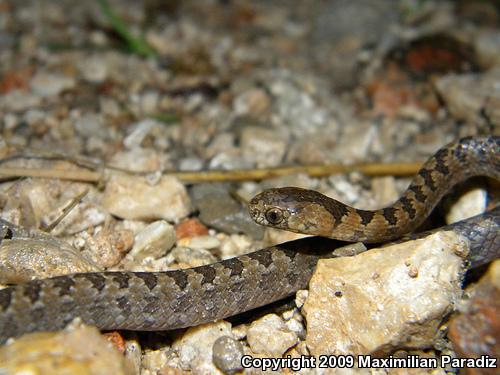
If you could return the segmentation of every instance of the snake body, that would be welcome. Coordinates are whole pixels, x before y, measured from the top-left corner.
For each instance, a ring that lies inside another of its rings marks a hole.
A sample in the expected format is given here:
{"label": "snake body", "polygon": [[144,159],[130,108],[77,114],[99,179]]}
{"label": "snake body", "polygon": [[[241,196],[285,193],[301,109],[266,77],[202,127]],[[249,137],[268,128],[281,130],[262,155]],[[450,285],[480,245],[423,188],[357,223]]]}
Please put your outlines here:
{"label": "snake body", "polygon": [[[330,256],[326,250],[333,250],[339,242],[326,238],[314,237],[286,243],[209,265],[189,269],[163,272],[102,272],[70,275],[34,281],[0,290],[0,342],[31,331],[60,329],[76,317],[102,329],[119,329],[153,331],[177,329],[228,317],[284,298],[307,286],[318,258]],[[426,163],[404,195],[391,207],[376,211],[356,210],[317,193],[291,188],[273,189],[254,198],[250,205],[250,213],[260,223],[282,227],[286,229],[352,240],[382,241],[392,239],[411,229],[423,219],[453,182],[478,174],[500,179],[499,137],[465,138],[440,150]],[[469,260],[473,268],[500,256],[500,207],[486,213],[442,229],[452,230],[468,239],[470,243]],[[294,216],[305,213],[331,224],[327,225],[314,223],[299,224]],[[284,201],[277,201],[276,196],[284,197]],[[275,215],[283,215],[279,223]],[[310,203],[320,211],[306,206]]]}

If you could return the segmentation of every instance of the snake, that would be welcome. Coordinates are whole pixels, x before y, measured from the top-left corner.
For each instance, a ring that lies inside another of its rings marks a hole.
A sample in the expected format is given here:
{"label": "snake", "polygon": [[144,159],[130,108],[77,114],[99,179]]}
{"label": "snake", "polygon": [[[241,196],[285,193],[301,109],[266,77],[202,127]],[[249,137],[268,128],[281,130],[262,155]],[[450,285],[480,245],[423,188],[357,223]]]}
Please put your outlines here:
{"label": "snake", "polygon": [[[257,223],[313,236],[265,248],[248,254],[193,268],[160,272],[98,272],[74,274],[33,281],[0,289],[0,344],[9,338],[36,331],[52,331],[61,329],[78,317],[84,322],[104,330],[164,331],[189,327],[226,318],[273,302],[294,294],[297,290],[306,288],[319,259],[329,257],[341,241],[375,243],[395,240],[414,230],[422,223],[446,192],[457,183],[472,176],[481,175],[500,180],[500,136],[463,138],[440,149],[425,163],[400,198],[391,206],[378,210],[370,211],[353,208],[317,192],[291,187],[269,189],[255,196],[249,203],[249,213]],[[468,240],[470,249],[468,259],[469,267],[474,268],[500,257],[500,206],[477,216],[435,230],[451,230]],[[4,237],[11,238],[17,233],[8,228],[1,231]],[[424,236],[428,233],[417,233],[414,238]]]}

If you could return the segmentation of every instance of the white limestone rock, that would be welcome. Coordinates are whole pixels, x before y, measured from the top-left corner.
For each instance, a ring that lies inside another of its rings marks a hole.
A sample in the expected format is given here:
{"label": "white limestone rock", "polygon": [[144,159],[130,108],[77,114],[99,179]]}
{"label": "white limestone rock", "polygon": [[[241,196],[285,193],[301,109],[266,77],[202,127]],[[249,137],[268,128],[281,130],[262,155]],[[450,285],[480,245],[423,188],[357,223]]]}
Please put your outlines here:
{"label": "white limestone rock", "polygon": [[223,374],[214,364],[212,360],[213,356],[213,346],[217,339],[223,336],[233,337],[231,331],[231,324],[224,321],[219,321],[214,323],[209,323],[188,329],[183,336],[172,344],[172,348],[176,351],[179,357],[181,367],[185,370],[190,370],[194,373],[203,374]]}
{"label": "white limestone rock", "polygon": [[303,312],[307,321],[307,334],[306,343],[312,355],[329,354],[379,354],[388,353],[398,348],[426,348],[432,344],[435,334],[444,317],[451,312],[462,293],[460,283],[463,275],[462,256],[468,252],[467,244],[452,232],[440,232],[421,240],[411,241],[365,252],[354,257],[321,260],[310,283],[309,295],[303,307]]}
{"label": "white limestone rock", "polygon": [[175,222],[187,216],[190,211],[190,202],[189,197],[185,188],[176,178],[167,176],[162,176],[156,184],[149,184],[145,178],[141,177],[118,175],[113,175],[108,182],[105,190],[102,204],[110,213],[121,218],[142,220],[161,219]]}
{"label": "white limestone rock", "polygon": [[275,314],[268,314],[263,317],[253,322],[249,328],[247,334],[247,340],[250,347],[253,352],[267,356],[274,357],[281,357],[288,349],[297,344],[298,340],[297,333],[291,330],[279,316]]}

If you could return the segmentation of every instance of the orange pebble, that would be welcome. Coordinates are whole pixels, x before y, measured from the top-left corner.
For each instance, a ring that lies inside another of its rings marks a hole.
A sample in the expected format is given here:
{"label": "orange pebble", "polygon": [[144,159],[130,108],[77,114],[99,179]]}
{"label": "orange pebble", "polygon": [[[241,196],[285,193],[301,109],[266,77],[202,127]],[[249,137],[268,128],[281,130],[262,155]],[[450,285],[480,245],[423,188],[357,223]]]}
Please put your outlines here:
{"label": "orange pebble", "polygon": [[125,353],[125,341],[121,335],[116,331],[112,331],[114,332],[103,333],[103,336],[117,348],[120,353]]}
{"label": "orange pebble", "polygon": [[194,219],[189,219],[184,221],[177,225],[176,230],[176,235],[178,239],[189,237],[195,237],[208,234],[208,228],[204,225],[197,219],[193,218]]}

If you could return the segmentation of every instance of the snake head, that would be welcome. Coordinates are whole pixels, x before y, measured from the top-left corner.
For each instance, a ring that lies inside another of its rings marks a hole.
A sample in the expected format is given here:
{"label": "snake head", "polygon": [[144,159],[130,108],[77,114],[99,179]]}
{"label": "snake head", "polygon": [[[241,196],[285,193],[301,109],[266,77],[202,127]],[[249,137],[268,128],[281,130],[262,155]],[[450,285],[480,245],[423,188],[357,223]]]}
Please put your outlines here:
{"label": "snake head", "polygon": [[266,190],[254,197],[249,204],[249,212],[253,220],[259,224],[267,226],[299,233],[329,237],[335,225],[335,218],[329,210],[333,200],[315,191],[292,187],[284,187]]}

